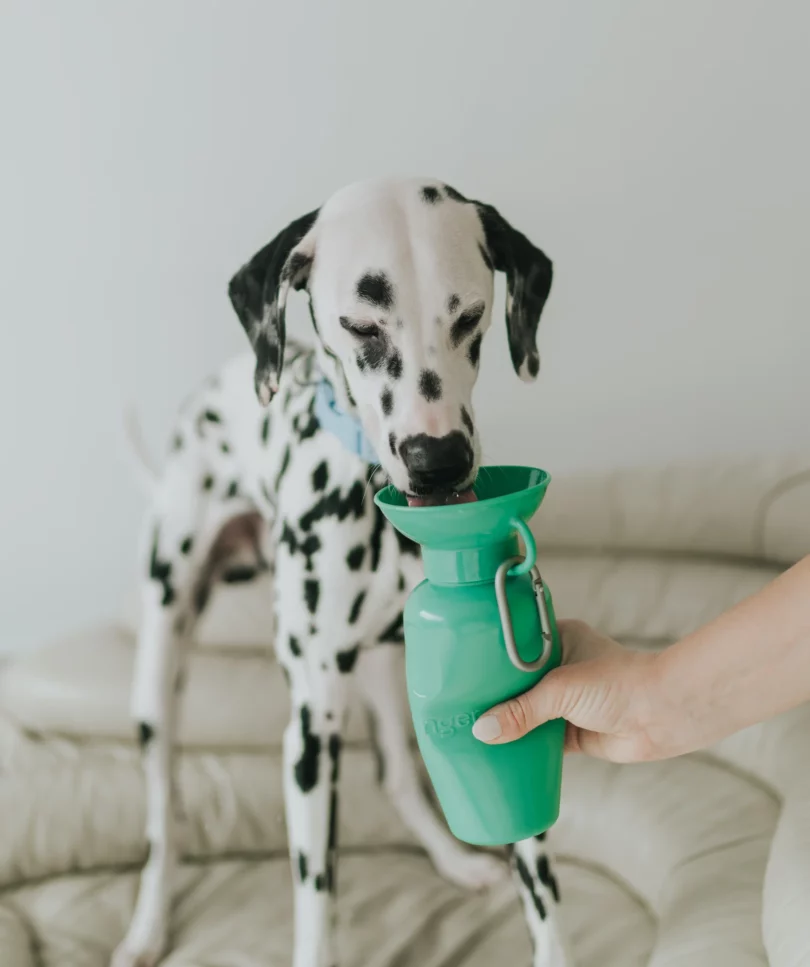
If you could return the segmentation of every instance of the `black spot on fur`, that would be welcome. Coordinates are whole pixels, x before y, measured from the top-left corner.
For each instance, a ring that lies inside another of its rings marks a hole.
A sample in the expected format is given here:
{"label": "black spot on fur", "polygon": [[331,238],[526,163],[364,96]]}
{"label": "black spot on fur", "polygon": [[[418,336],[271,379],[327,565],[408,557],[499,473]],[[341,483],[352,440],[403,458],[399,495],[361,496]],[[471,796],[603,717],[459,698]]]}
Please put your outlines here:
{"label": "black spot on fur", "polygon": [[393,409],[393,405],[394,401],[392,391],[386,386],[381,393],[381,405],[383,413],[386,417],[390,415]]}
{"label": "black spot on fur", "polygon": [[316,504],[299,519],[299,525],[302,531],[309,531],[315,523],[324,518],[333,516],[342,522],[351,515],[358,520],[363,517],[365,488],[361,481],[355,481],[344,499],[339,487],[319,499]]}
{"label": "black spot on fur", "polygon": [[317,874],[314,881],[314,885],[316,892],[322,892],[328,890],[328,879],[327,874]]}
{"label": "black spot on fur", "polygon": [[513,857],[516,870],[524,886],[531,896],[534,905],[542,921],[546,919],[546,911],[545,906],[535,887],[533,879],[529,870],[520,855],[514,852]]}
{"label": "black spot on fur", "polygon": [[171,605],[175,599],[175,591],[170,581],[172,569],[171,562],[160,559],[158,547],[159,539],[159,530],[156,526],[154,531],[150,563],[150,578],[161,584],[163,591],[163,597],[161,603],[164,607]]}
{"label": "black spot on fur", "polygon": [[466,407],[462,405],[461,410],[461,419],[464,426],[468,431],[471,436],[474,434],[474,425],[471,417]]}
{"label": "black spot on fur", "polygon": [[222,573],[222,583],[235,584],[247,583],[255,579],[258,573],[258,568],[248,565],[235,565],[228,568]]}
{"label": "black spot on fur", "polygon": [[527,367],[529,374],[533,379],[538,375],[540,363],[539,358],[536,352],[529,352],[528,357]]}
{"label": "black spot on fur", "polygon": [[300,711],[300,718],[303,747],[301,756],[294,768],[296,782],[300,790],[304,793],[310,792],[317,785],[321,747],[321,738],[312,732],[311,712],[307,705],[303,705]]}
{"label": "black spot on fur", "polygon": [[468,347],[467,354],[468,359],[473,367],[477,368],[479,363],[482,339],[482,334],[479,333],[470,343]]}
{"label": "black spot on fur", "polygon": [[184,442],[182,435],[178,433],[174,437],[172,443],[172,450],[177,451],[181,450],[183,448]]}
{"label": "black spot on fur", "polygon": [[348,552],[346,560],[350,570],[357,571],[361,568],[365,554],[365,547],[362,545],[357,545]]}
{"label": "black spot on fur", "polygon": [[191,536],[187,536],[182,542],[180,546],[180,550],[183,555],[187,555],[191,552],[193,545],[193,539]]}
{"label": "black spot on fur", "polygon": [[370,562],[371,570],[376,572],[380,562],[382,543],[382,537],[386,524],[386,519],[378,507],[374,505],[375,514],[374,525],[369,543],[370,549]]}
{"label": "black spot on fur", "polygon": [[223,441],[220,445],[220,451],[226,454],[230,453],[230,447],[228,443]]}
{"label": "black spot on fur", "polygon": [[203,479],[202,486],[203,491],[210,491],[213,487],[215,482],[214,477],[209,474]]}
{"label": "black spot on fur", "polygon": [[298,853],[298,867],[299,879],[302,884],[306,881],[308,873],[308,863],[306,855],[303,853]]}
{"label": "black spot on fur", "polygon": [[393,287],[388,277],[383,271],[366,273],[359,280],[356,287],[357,296],[362,301],[385,310],[390,310],[394,303],[394,292]]}
{"label": "black spot on fur", "polygon": [[220,414],[215,411],[209,409],[205,411],[202,415],[204,420],[217,424],[222,422]]}
{"label": "black spot on fur", "polygon": [[[334,892],[336,884],[337,838],[338,814],[338,806],[337,789],[333,782],[330,798],[330,802],[326,872],[327,887],[330,892]],[[334,774],[337,775],[337,765],[334,765]]]}
{"label": "black spot on fur", "polygon": [[341,736],[334,734],[329,736],[328,751],[332,766],[330,781],[335,784],[338,780],[339,774],[339,764],[341,748]]}
{"label": "black spot on fur", "polygon": [[320,593],[320,582],[316,579],[307,579],[304,583],[304,594],[307,607],[310,613],[314,615],[317,610]]}
{"label": "black spot on fur", "polygon": [[310,636],[315,636],[317,632],[317,630],[316,626],[312,623],[309,626],[309,632]]}
{"label": "black spot on fur", "polygon": [[348,620],[350,624],[355,624],[359,618],[366,595],[366,591],[362,590],[357,595],[351,607]]}
{"label": "black spot on fur", "polygon": [[232,481],[229,486],[225,494],[226,498],[233,498],[237,496],[239,492],[238,481]]}
{"label": "black spot on fur", "polygon": [[543,832],[539,834],[537,834],[534,838],[535,840],[539,842],[545,842],[547,838],[547,832]]}
{"label": "black spot on fur", "polygon": [[402,534],[399,530],[395,528],[394,532],[398,542],[400,552],[416,556],[421,554],[419,544]]}
{"label": "black spot on fur", "polygon": [[327,463],[323,461],[321,461],[313,472],[312,479],[313,488],[317,491],[321,491],[325,489],[327,485],[329,475]]}
{"label": "black spot on fur", "polygon": [[455,189],[450,186],[445,184],[444,186],[444,190],[447,197],[453,200],[460,202],[467,202],[467,199],[459,192]]}
{"label": "black spot on fur", "polygon": [[313,557],[322,547],[320,539],[316,534],[309,534],[301,541],[286,520],[283,525],[279,543],[286,545],[290,554],[294,555],[300,551],[306,558],[306,570],[311,573],[314,569]]}
{"label": "black spot on fur", "polygon": [[286,544],[291,555],[294,555],[298,549],[298,540],[295,532],[286,520],[282,527],[282,532],[279,539],[279,544]]}
{"label": "black spot on fur", "polygon": [[442,201],[442,197],[438,189],[432,186],[424,186],[421,190],[421,197],[423,201],[429,204],[434,205]]}
{"label": "black spot on fur", "polygon": [[543,885],[550,891],[556,903],[560,903],[560,894],[557,880],[551,870],[547,855],[544,854],[538,857],[536,866],[538,878]]}
{"label": "black spot on fur", "polygon": [[362,352],[357,352],[355,359],[359,371],[364,372],[366,368],[366,363],[365,358]]}
{"label": "black spot on fur", "polygon": [[448,312],[452,314],[456,312],[459,307],[460,303],[460,298],[458,294],[452,294],[448,299],[447,306]]}
{"label": "black spot on fur", "polygon": [[388,438],[389,448],[392,455],[395,456],[397,455],[396,445],[397,441],[396,435],[391,431]]}
{"label": "black spot on fur", "polygon": [[144,752],[154,737],[154,730],[152,726],[144,722],[140,722],[138,725],[138,740],[141,748]]}
{"label": "black spot on fur", "polygon": [[398,350],[394,350],[388,358],[387,369],[388,374],[391,379],[397,380],[401,377],[403,369],[403,363],[401,354]]}
{"label": "black spot on fur", "polygon": [[352,671],[356,663],[359,653],[359,646],[355,646],[345,651],[336,653],[336,661],[338,669],[341,673],[348,673]]}
{"label": "black spot on fur", "polygon": [[398,580],[398,591],[403,592],[405,589],[406,583],[404,574],[400,573]]}
{"label": "black spot on fur", "polygon": [[383,631],[378,640],[382,643],[389,643],[398,644],[404,642],[404,629],[403,614],[401,611],[391,624]]}
{"label": "black spot on fur", "polygon": [[482,258],[486,266],[490,272],[494,271],[493,263],[487,251],[484,246],[479,243],[478,247]]}
{"label": "black spot on fur", "polygon": [[378,335],[370,336],[365,338],[360,352],[363,363],[360,367],[361,371],[368,367],[373,371],[377,371],[386,363],[388,356],[389,343],[385,336],[381,333]]}
{"label": "black spot on fur", "polygon": [[267,443],[269,437],[270,423],[270,417],[268,413],[264,418],[262,422],[261,431],[261,440],[263,444]]}
{"label": "black spot on fur", "polygon": [[293,428],[296,432],[298,437],[298,441],[302,442],[315,436],[320,428],[320,424],[315,413],[315,397],[313,396],[305,414],[299,414],[294,417],[293,422]]}
{"label": "black spot on fur", "polygon": [[450,336],[452,345],[456,347],[470,335],[478,325],[483,315],[485,307],[484,303],[479,301],[471,306],[462,313],[458,317],[451,327]]}
{"label": "black spot on fur", "polygon": [[274,490],[277,494],[280,485],[289,467],[291,456],[291,449],[288,444],[285,449],[279,471],[276,477]]}
{"label": "black spot on fur", "polygon": [[[337,790],[333,787],[330,798],[330,814],[328,840],[328,847],[330,852],[329,869],[329,874],[334,882],[334,854],[337,844],[337,819],[338,815],[337,802]],[[333,767],[333,782],[336,783],[338,771],[337,758]],[[337,739],[337,752],[336,754],[339,758],[340,742],[340,736],[334,736],[333,738]]]}
{"label": "black spot on fur", "polygon": [[421,372],[419,380],[419,391],[425,400],[429,402],[441,399],[442,393],[442,384],[441,379],[435,371],[426,369]]}
{"label": "black spot on fur", "polygon": [[315,414],[316,400],[315,394],[310,399],[309,403],[304,411],[296,413],[292,418],[291,424],[294,431],[299,442],[312,438],[317,432],[320,426]]}
{"label": "black spot on fur", "polygon": [[313,559],[315,554],[321,549],[322,545],[319,537],[314,534],[309,534],[300,545],[300,549],[307,559],[305,567],[308,572],[312,572],[314,569]]}

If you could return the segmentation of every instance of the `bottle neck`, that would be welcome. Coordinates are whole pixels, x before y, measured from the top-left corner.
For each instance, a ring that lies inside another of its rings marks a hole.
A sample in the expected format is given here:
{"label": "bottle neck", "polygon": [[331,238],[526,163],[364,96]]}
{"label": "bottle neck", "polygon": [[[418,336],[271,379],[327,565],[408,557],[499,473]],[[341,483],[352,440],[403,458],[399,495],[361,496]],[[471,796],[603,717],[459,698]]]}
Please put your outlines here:
{"label": "bottle neck", "polygon": [[441,585],[461,585],[494,581],[498,568],[504,560],[520,555],[517,534],[507,539],[460,550],[444,550],[423,546],[422,553],[424,568],[426,577],[431,583]]}

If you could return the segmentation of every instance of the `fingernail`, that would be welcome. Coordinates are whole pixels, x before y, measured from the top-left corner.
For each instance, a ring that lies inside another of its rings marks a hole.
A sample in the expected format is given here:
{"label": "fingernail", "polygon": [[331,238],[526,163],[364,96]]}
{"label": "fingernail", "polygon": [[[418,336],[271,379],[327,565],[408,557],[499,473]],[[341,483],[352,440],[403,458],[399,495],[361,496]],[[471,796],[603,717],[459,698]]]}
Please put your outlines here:
{"label": "fingernail", "polygon": [[485,742],[491,741],[499,737],[502,732],[500,724],[497,718],[494,714],[487,714],[477,719],[474,724],[472,730],[473,735],[478,739]]}

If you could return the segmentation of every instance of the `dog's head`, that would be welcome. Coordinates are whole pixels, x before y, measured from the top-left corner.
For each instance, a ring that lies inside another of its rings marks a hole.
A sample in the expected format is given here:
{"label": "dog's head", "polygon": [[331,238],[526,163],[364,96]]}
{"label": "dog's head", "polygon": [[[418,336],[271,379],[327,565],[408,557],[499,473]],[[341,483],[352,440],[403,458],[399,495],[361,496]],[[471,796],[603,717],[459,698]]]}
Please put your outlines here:
{"label": "dog's head", "polygon": [[285,347],[285,306],[289,288],[308,290],[321,367],[332,382],[340,406],[357,413],[392,482],[416,503],[429,503],[464,494],[475,480],[480,451],[471,402],[483,338],[491,322],[494,270],[507,274],[506,327],[513,364],[520,378],[533,381],[540,367],[535,334],[552,282],[552,262],[490,205],[468,200],[441,182],[408,180],[357,184],[338,192],[320,209],[295,220],[239,270],[230,283],[229,296],[256,353],[255,389],[261,403],[267,405],[278,389]]}

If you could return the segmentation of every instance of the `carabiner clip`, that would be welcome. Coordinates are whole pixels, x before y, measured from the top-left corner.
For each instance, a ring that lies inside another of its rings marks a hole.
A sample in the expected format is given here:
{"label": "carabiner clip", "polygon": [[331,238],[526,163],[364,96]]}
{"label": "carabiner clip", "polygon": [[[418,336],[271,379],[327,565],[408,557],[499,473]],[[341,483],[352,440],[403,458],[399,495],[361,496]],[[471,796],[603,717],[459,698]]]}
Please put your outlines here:
{"label": "carabiner clip", "polygon": [[505,560],[498,568],[495,578],[495,590],[505,645],[510,660],[517,669],[526,672],[536,672],[543,668],[550,659],[553,643],[553,632],[545,595],[545,587],[539,568],[535,565],[530,568],[540,622],[543,645],[541,654],[534,662],[526,662],[520,657],[514,635],[514,630],[506,592],[506,580],[509,570],[516,565],[523,563],[525,558],[519,556]]}

